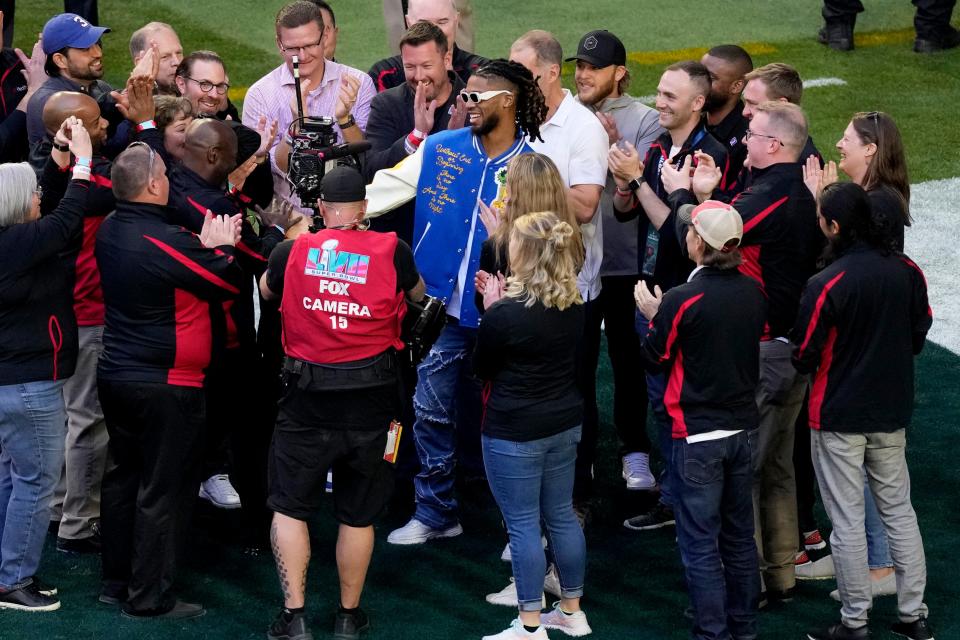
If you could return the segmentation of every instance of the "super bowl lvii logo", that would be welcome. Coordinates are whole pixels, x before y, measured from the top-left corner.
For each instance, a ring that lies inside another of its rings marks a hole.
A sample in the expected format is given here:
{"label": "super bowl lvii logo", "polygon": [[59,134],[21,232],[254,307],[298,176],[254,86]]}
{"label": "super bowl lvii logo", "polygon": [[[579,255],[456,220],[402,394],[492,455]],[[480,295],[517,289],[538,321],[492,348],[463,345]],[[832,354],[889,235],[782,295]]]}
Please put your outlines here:
{"label": "super bowl lvii logo", "polygon": [[327,278],[362,284],[366,283],[370,260],[369,256],[337,250],[339,242],[335,239],[328,239],[322,243],[321,247],[309,249],[304,272],[307,275]]}

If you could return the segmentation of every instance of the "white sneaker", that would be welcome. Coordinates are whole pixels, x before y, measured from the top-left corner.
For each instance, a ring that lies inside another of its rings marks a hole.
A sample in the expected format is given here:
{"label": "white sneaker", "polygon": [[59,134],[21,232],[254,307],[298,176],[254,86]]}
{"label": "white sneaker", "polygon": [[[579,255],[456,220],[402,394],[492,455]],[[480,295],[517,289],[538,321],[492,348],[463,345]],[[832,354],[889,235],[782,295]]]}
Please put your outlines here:
{"label": "white sneaker", "polygon": [[412,517],[409,522],[404,526],[393,531],[389,535],[387,541],[392,544],[399,545],[411,545],[424,543],[431,539],[456,537],[463,532],[462,526],[458,523],[446,529],[435,529]]}
{"label": "white sneaker", "polygon": [[525,630],[521,621],[517,618],[511,622],[510,627],[500,633],[493,635],[483,636],[482,640],[521,640],[525,639],[544,640],[550,640],[546,630],[542,624],[535,632],[529,632]]}
{"label": "white sneaker", "polygon": [[[500,556],[501,560],[508,563],[512,562],[512,554],[510,548],[509,541]],[[547,545],[547,541],[545,537],[541,535],[541,543],[543,548],[546,549]]]}
{"label": "white sneaker", "polygon": [[[518,607],[518,597],[516,587],[515,580],[512,576],[508,585],[500,591],[486,595],[485,600],[490,604],[513,607],[514,608]],[[547,607],[545,596],[542,596],[541,608]]]}
{"label": "white sneaker", "polygon": [[560,603],[556,602],[553,608],[549,613],[541,614],[540,618],[541,626],[550,629],[558,629],[567,635],[578,637],[590,634],[592,630],[587,621],[586,615],[582,610],[571,614],[566,614],[560,610]]}
{"label": "white sneaker", "polygon": [[[896,574],[892,573],[878,580],[871,580],[871,592],[872,598],[897,594],[896,585]],[[831,598],[837,601],[842,601],[838,590],[834,590],[829,594]]]}
{"label": "white sneaker", "polygon": [[648,490],[656,487],[657,483],[649,468],[649,454],[637,452],[625,455],[622,459],[622,476],[626,483],[627,489],[634,490]]}
{"label": "white sneaker", "polygon": [[545,577],[544,582],[544,592],[549,593],[557,597],[561,597],[561,588],[555,566],[551,564]]}
{"label": "white sneaker", "polygon": [[240,497],[231,483],[228,475],[224,474],[218,474],[210,477],[201,483],[199,493],[199,497],[213,504],[215,507],[228,510],[241,508],[241,502]]}
{"label": "white sneaker", "polygon": [[832,554],[828,554],[813,561],[809,554],[805,557],[808,561],[795,565],[795,577],[799,580],[823,580],[835,577],[835,569]]}

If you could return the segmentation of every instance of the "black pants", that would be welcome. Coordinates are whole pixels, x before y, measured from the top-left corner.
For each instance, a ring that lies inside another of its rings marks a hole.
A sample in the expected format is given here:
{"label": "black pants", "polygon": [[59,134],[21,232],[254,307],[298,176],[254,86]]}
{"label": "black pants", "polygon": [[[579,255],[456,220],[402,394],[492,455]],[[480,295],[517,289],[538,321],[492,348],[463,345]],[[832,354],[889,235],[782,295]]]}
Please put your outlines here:
{"label": "black pants", "polygon": [[157,383],[127,383],[107,381],[101,378],[98,382],[100,399],[110,436],[108,464],[102,487],[102,555],[104,592],[126,600],[128,609],[139,613],[160,613],[170,609],[175,603],[173,588],[178,560],[196,497],[199,479],[198,462],[205,421],[204,390]]}
{"label": "black pants", "polygon": [[[97,0],[64,0],[64,12],[77,14],[95,25],[99,25]],[[4,14],[3,42],[5,47],[13,47],[15,7],[15,0],[0,0],[0,9]],[[26,43],[21,43],[21,48],[29,52],[29,48],[33,46],[33,40]]]}
{"label": "black pants", "polygon": [[275,401],[268,388],[270,383],[263,380],[260,352],[253,348],[241,347],[224,351],[219,361],[209,372],[207,378],[207,425],[201,464],[201,480],[218,473],[229,473],[232,483],[240,497],[245,528],[244,533],[250,543],[265,542],[268,538],[270,520],[272,515],[266,506],[268,453],[275,419]]}
{"label": "black pants", "polygon": [[810,441],[811,435],[808,418],[808,412],[809,390],[806,395],[795,425],[795,438],[793,458],[795,473],[796,491],[800,547],[803,547],[803,533],[811,531],[818,528],[814,513],[816,498],[816,479],[813,467]]}
{"label": "black pants", "polygon": [[614,381],[613,416],[621,446],[620,454],[639,452],[650,453],[651,443],[646,432],[647,393],[645,373],[640,360],[640,343],[635,328],[635,305],[633,290],[639,276],[608,276],[602,278],[602,293],[594,300],[586,303],[585,332],[580,346],[578,374],[578,386],[584,399],[584,416],[581,441],[578,447],[574,496],[576,500],[588,500],[592,491],[592,469],[595,462],[599,431],[599,415],[596,392],[596,376],[600,352],[601,322],[605,328]]}
{"label": "black pants", "polygon": [[[914,21],[917,38],[935,39],[950,27],[951,15],[957,0],[912,0],[916,10]],[[864,11],[864,6],[860,0],[824,0],[822,15],[826,22],[854,22],[857,14]]]}

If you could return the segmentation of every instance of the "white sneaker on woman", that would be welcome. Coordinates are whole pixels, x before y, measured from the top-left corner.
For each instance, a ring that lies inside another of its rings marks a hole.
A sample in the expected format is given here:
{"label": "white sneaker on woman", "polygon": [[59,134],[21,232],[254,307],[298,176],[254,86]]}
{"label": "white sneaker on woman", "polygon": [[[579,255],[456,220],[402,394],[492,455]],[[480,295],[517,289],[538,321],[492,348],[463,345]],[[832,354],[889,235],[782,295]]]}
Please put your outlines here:
{"label": "white sneaker on woman", "polygon": [[586,615],[582,610],[574,613],[568,614],[564,612],[560,609],[560,602],[555,602],[552,610],[540,616],[541,626],[550,629],[559,629],[564,633],[571,636],[578,637],[588,635],[593,632],[587,621]]}
{"label": "white sneaker on woman", "polygon": [[538,627],[536,631],[532,632],[526,631],[520,619],[518,618],[511,622],[510,627],[500,633],[493,635],[484,636],[481,640],[549,640],[549,637],[544,626]]}

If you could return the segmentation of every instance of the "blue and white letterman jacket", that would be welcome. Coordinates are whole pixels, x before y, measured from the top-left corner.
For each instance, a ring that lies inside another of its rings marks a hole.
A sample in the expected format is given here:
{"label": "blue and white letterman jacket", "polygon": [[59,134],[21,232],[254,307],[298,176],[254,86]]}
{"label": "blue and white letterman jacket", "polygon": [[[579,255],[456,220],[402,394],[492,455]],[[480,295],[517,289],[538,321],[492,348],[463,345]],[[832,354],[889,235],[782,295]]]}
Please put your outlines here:
{"label": "blue and white letterman jacket", "polygon": [[520,136],[507,151],[495,158],[488,158],[479,138],[466,128],[432,134],[422,142],[417,151],[395,167],[377,172],[372,183],[367,188],[367,217],[376,217],[416,197],[413,248],[417,266],[426,284],[427,293],[444,301],[449,314],[457,318],[461,326],[475,328],[479,325],[479,315],[474,303],[474,276],[478,268],[481,246],[487,235],[478,213],[478,198],[488,205],[501,198],[507,163],[518,154],[534,152]]}

